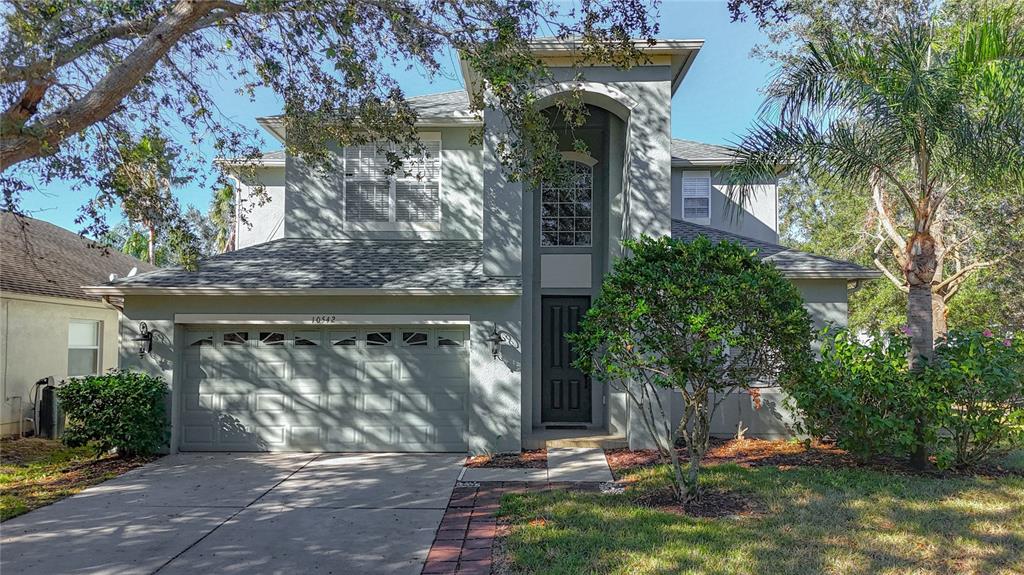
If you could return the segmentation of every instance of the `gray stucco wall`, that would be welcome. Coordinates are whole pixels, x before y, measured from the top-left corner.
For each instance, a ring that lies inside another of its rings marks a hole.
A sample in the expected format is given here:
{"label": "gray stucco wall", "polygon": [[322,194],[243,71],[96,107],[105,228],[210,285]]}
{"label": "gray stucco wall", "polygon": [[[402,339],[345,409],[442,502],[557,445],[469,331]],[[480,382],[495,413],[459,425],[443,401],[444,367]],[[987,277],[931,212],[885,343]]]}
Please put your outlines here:
{"label": "gray stucco wall", "polygon": [[672,218],[683,219],[682,206],[682,178],[684,174],[692,172],[710,172],[712,186],[710,206],[710,226],[719,229],[744,236],[772,243],[778,243],[777,187],[774,181],[754,186],[748,202],[744,203],[741,211],[738,204],[730,198],[730,187],[728,183],[728,168],[681,168],[677,167],[672,169]]}
{"label": "gray stucco wall", "polygon": [[[522,391],[521,378],[521,352],[513,347],[505,347],[501,361],[492,357],[486,339],[495,326],[510,333],[516,341],[521,340],[520,320],[521,310],[520,298],[513,296],[448,296],[336,297],[146,296],[126,296],[122,323],[123,336],[120,351],[121,367],[136,369],[164,377],[172,387],[171,405],[180,403],[176,374],[184,339],[184,325],[174,323],[174,314],[226,314],[429,315],[470,315],[470,386],[468,439],[471,453],[510,451],[518,451],[521,446]],[[140,359],[129,339],[136,336],[139,321],[145,321],[154,333],[153,353]],[[179,426],[172,420],[172,450],[179,444]]]}
{"label": "gray stucco wall", "polygon": [[[470,142],[472,128],[437,128],[423,131],[442,133],[442,170],[440,187],[441,203],[441,220],[438,226],[396,224],[393,229],[368,231],[362,227],[345,223],[344,216],[342,174],[335,169],[325,170],[318,166],[311,166],[299,158],[289,155],[286,161],[285,237],[307,237],[349,239],[368,238],[481,239],[483,212],[483,156],[481,147]],[[337,157],[340,150],[335,149],[329,152]],[[340,169],[341,163],[339,158],[335,164]]]}
{"label": "gray stucco wall", "polygon": [[[794,415],[785,406],[785,394],[777,387],[761,389],[761,408],[756,410],[750,396],[745,393],[735,394],[727,399],[719,406],[712,423],[712,433],[717,436],[731,437],[736,434],[738,425],[742,423],[748,437],[777,438],[791,437],[793,432],[790,426],[794,420]],[[847,325],[848,295],[846,280],[793,280],[804,299],[806,308],[812,317],[816,330],[828,325],[843,326]]]}

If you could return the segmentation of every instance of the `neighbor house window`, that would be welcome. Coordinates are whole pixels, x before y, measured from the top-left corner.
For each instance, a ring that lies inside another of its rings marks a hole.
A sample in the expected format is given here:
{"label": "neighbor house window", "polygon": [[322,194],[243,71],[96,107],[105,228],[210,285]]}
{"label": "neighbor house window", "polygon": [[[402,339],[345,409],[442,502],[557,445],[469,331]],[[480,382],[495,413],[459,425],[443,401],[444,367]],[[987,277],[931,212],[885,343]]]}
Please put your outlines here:
{"label": "neighbor house window", "polygon": [[69,323],[68,340],[68,376],[96,375],[100,373],[100,353],[101,321],[73,320]]}
{"label": "neighbor house window", "polygon": [[377,144],[349,146],[343,150],[345,207],[345,220],[349,222],[366,223],[409,223],[438,222],[440,218],[441,143],[439,134],[420,134],[423,151],[414,157],[406,158],[394,173],[388,174],[389,164],[386,151],[395,148],[385,145],[379,148]]}
{"label": "neighbor house window", "polygon": [[710,223],[710,201],[711,181],[709,173],[683,174],[682,181],[682,203],[683,219],[694,220]]}
{"label": "neighbor house window", "polygon": [[592,166],[582,161],[571,160],[563,163],[568,172],[557,182],[541,182],[541,246],[568,246],[587,247],[592,245],[592,217],[593,171]]}

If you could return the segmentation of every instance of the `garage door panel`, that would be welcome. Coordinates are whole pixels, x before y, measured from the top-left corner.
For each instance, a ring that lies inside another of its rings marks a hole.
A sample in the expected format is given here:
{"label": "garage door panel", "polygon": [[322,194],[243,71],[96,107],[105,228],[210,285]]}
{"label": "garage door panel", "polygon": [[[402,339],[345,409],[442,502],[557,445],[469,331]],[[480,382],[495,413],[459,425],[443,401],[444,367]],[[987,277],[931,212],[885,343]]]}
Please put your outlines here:
{"label": "garage door panel", "polygon": [[279,393],[255,393],[255,412],[287,412],[290,408],[291,400],[283,394]]}
{"label": "garage door panel", "polygon": [[[465,438],[469,369],[468,355],[464,348],[438,348],[435,335],[431,335],[427,346],[406,345],[402,328],[322,329],[251,326],[245,330],[202,328],[214,336],[197,349],[190,348],[184,355],[185,378],[181,385],[182,450],[419,451],[463,451],[466,447]],[[368,332],[392,333],[392,345],[366,346]],[[283,337],[258,339],[263,332],[284,333]],[[226,346],[223,342],[226,334],[242,344]],[[249,333],[246,341],[232,334]],[[346,341],[346,345],[333,345],[334,341]]]}
{"label": "garage door panel", "polygon": [[392,394],[374,393],[362,394],[362,410],[368,413],[394,413],[396,404],[395,398]]}
{"label": "garage door panel", "polygon": [[383,361],[379,360],[369,360],[364,362],[362,373],[362,380],[371,383],[386,383],[394,381],[396,373],[394,360]]}

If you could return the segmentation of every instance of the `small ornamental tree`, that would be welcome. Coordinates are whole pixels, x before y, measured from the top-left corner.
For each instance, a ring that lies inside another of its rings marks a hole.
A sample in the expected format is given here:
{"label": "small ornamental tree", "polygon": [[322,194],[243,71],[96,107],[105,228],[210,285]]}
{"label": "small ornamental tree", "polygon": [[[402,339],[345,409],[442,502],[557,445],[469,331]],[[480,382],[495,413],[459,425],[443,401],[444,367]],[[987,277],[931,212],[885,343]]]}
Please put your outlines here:
{"label": "small ornamental tree", "polygon": [[[623,242],[633,256],[619,260],[604,281],[601,294],[571,338],[578,356],[577,365],[588,373],[625,392],[640,415],[641,422],[673,469],[675,493],[683,503],[697,498],[700,463],[708,447],[710,425],[715,409],[730,393],[745,392],[757,397],[757,388],[799,376],[803,368],[811,363],[811,322],[796,288],[771,266],[738,243],[714,243],[701,236],[691,243],[664,238],[643,237]],[[684,409],[677,429],[687,447],[689,465],[685,473],[674,445],[677,431],[662,390],[681,394]]]}

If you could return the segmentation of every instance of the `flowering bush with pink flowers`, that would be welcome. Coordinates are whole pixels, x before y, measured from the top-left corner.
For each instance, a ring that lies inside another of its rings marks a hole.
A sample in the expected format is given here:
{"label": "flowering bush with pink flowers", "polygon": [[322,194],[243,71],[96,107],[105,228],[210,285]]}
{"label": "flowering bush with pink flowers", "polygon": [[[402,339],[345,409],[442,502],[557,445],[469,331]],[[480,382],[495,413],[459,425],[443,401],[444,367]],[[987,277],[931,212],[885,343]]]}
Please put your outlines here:
{"label": "flowering bush with pink flowers", "polygon": [[941,395],[936,423],[939,429],[936,457],[940,467],[968,467],[976,465],[995,453],[1024,445],[1024,335],[998,336],[988,329],[981,332],[950,332],[946,339],[937,345],[935,358],[919,376],[934,384]]}

